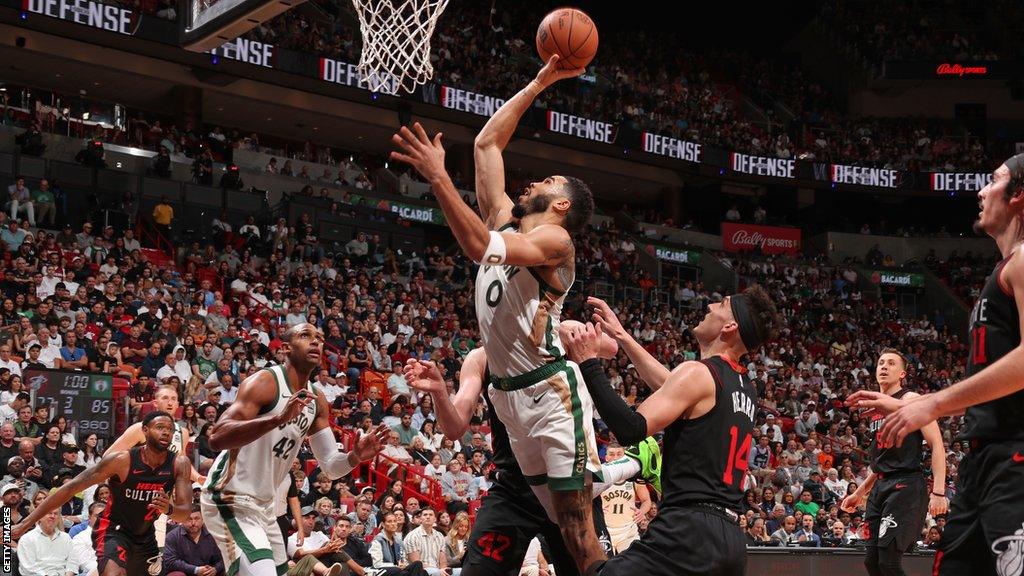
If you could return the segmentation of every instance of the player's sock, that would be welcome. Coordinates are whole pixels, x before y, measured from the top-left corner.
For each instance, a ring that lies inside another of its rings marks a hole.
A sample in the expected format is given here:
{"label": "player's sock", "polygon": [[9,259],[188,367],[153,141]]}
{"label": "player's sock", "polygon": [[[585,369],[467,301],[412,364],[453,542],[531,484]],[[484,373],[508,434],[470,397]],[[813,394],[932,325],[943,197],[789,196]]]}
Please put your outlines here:
{"label": "player's sock", "polygon": [[661,485],[660,476],[662,460],[660,447],[657,442],[653,437],[648,437],[638,444],[627,448],[625,452],[626,456],[635,459],[639,464],[641,468],[640,473],[640,477],[655,489],[660,496],[661,492]]}
{"label": "player's sock", "polygon": [[623,482],[638,475],[641,471],[641,465],[637,460],[628,457],[624,457],[613,461],[604,463],[601,470],[604,482],[595,482],[593,492],[596,496],[600,494],[611,485]]}

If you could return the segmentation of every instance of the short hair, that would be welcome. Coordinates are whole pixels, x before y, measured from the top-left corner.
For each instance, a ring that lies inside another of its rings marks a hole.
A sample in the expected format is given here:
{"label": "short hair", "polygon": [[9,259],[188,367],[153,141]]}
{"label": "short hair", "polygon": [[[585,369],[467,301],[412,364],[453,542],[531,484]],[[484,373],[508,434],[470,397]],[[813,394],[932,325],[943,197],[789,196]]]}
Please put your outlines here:
{"label": "short hair", "polygon": [[170,419],[173,424],[174,419],[171,415],[166,412],[162,411],[154,411],[149,413],[143,418],[142,423],[143,426],[149,426],[152,421],[158,418],[163,417]]}
{"label": "short hair", "polygon": [[594,200],[593,195],[586,183],[579,179],[571,176],[563,176],[565,182],[562,187],[563,194],[570,200],[570,207],[565,217],[565,228],[572,234],[581,232],[589,223],[594,211]]}
{"label": "short hair", "polygon": [[158,386],[155,393],[158,393],[162,390],[173,392],[177,396],[179,396],[178,389],[176,386],[165,384],[161,384],[163,385]]}
{"label": "short hair", "polygon": [[894,348],[888,347],[890,348],[885,348],[880,352],[879,357],[886,354],[892,354],[898,356],[903,364],[905,369],[909,364],[907,357],[903,353],[898,350]]}
{"label": "short hair", "polygon": [[192,506],[191,513],[201,513],[201,508],[200,504],[196,503],[193,503]]}
{"label": "short hair", "polygon": [[352,522],[350,518],[347,516],[342,515],[344,516],[341,516],[336,519],[336,523],[339,524],[343,522],[348,524],[351,526]]}

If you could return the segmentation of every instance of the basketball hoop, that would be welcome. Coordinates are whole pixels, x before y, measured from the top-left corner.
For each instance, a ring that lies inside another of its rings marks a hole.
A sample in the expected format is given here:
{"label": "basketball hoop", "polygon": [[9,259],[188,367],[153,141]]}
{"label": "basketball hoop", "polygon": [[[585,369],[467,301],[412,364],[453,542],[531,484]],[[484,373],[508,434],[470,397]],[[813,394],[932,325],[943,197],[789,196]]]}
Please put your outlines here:
{"label": "basketball hoop", "polygon": [[433,69],[430,59],[430,41],[438,18],[446,7],[448,0],[351,0],[359,17],[363,47],[358,69],[371,91],[396,94],[399,88],[410,93],[417,87],[433,77]]}

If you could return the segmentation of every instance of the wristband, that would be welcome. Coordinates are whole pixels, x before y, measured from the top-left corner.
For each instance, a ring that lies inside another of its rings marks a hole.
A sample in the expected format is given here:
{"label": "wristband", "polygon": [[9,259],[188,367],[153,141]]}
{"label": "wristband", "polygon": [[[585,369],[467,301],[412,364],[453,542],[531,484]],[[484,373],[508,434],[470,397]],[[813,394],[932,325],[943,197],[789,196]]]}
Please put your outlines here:
{"label": "wristband", "polygon": [[946,497],[946,494],[944,493],[937,493],[933,491],[932,493],[931,491],[931,495],[941,497]]}

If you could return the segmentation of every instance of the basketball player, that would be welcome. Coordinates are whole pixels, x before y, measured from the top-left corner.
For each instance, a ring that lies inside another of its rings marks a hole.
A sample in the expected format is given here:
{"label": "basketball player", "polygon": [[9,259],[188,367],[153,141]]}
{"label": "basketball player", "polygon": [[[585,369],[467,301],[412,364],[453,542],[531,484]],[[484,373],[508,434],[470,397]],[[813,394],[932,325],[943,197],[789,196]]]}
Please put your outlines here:
{"label": "basketball player", "polygon": [[352,452],[342,453],[330,428],[329,406],[323,393],[315,390],[309,380],[311,372],[320,366],[323,350],[323,333],[312,324],[302,323],[287,329],[281,337],[286,363],[264,369],[242,381],[236,400],[210,430],[210,447],[221,452],[214,461],[200,498],[205,524],[221,550],[229,575],[276,576],[288,569],[285,542],[273,511],[278,490],[306,436],[321,469],[332,479],[342,477],[363,461],[375,456],[389,429],[383,425],[360,439]]}
{"label": "basketball player", "polygon": [[693,332],[699,344],[702,360],[685,362],[673,370],[660,388],[633,411],[609,384],[597,356],[600,330],[589,324],[578,328],[565,338],[568,351],[579,361],[596,406],[620,442],[630,443],[664,430],[663,496],[657,515],[642,538],[620,554],[606,561],[593,572],[605,576],[744,575],[746,566],[745,538],[739,526],[745,477],[757,403],[756,390],[739,361],[770,338],[780,319],[772,302],[764,290],[757,286],[709,305],[709,311]]}
{"label": "basketball player", "polygon": [[[884,418],[878,413],[872,415],[870,430],[875,433],[871,446],[872,461],[870,474],[855,492],[844,499],[840,508],[851,514],[867,500],[867,508],[864,519],[869,528],[865,564],[870,576],[903,576],[902,555],[912,547],[918,539],[925,521],[925,504],[932,516],[946,513],[948,506],[944,490],[946,474],[946,454],[938,424],[933,422],[923,428],[922,432],[914,432],[901,447],[880,448],[878,441],[878,432],[884,423]],[[876,368],[876,380],[882,393],[897,399],[908,399],[918,396],[904,387],[907,363],[905,358],[898,350],[886,349],[881,352]],[[934,490],[926,498],[927,487],[921,468],[923,441],[927,441],[931,451],[931,463]]]}
{"label": "basketball player", "polygon": [[[468,542],[462,570],[463,576],[499,576],[518,573],[531,540],[539,534],[543,534],[552,552],[551,563],[557,567],[562,576],[579,574],[572,556],[566,548],[558,526],[551,521],[537,499],[532,493],[512,452],[507,432],[500,420],[495,417],[490,399],[485,394],[492,430],[493,463],[497,466],[494,482],[484,498]],[[459,387],[454,399],[449,398],[443,377],[435,364],[411,359],[407,363],[405,372],[410,386],[431,394],[440,425],[449,437],[459,437],[467,427],[478,399],[487,382],[487,360],[484,349],[478,347],[467,355],[460,371]],[[609,482],[631,477],[642,471],[640,463],[632,458],[624,458],[603,467],[603,475]],[[660,454],[653,439],[643,443],[647,474],[657,474]],[[602,344],[601,357],[613,357],[616,350],[615,343],[607,339]],[[566,320],[561,327],[562,331],[580,323]],[[596,526],[595,532],[605,532],[601,526]],[[595,522],[601,524],[599,516],[595,514]]]}
{"label": "basketball player", "polygon": [[[13,529],[13,538],[17,539],[45,515],[59,508],[76,494],[91,486],[107,482],[110,488],[111,499],[92,534],[97,554],[99,576],[140,576],[161,574],[162,564],[155,536],[154,520],[161,514],[167,514],[178,522],[185,523],[191,514],[192,498],[189,461],[184,456],[170,451],[175,421],[167,412],[155,411],[146,415],[141,424],[147,443],[124,451],[108,451],[97,465],[84,471],[53,492],[27,517]],[[168,496],[173,488],[174,500],[173,506]]]}
{"label": "basketball player", "polygon": [[591,520],[592,485],[587,473],[601,480],[592,422],[592,403],[576,364],[565,360],[558,330],[560,312],[575,275],[575,250],[571,235],[587,226],[594,208],[591,192],[580,179],[554,175],[525,187],[516,206],[506,194],[502,154],[522,116],[541,92],[559,79],[578,76],[583,70],[558,70],[558,56],[552,56],[533,81],[497,110],[475,140],[476,186],[480,217],[463,201],[445,169],[440,133],[432,141],[418,122],[411,130],[403,126],[392,139],[402,152],[392,152],[391,158],[412,165],[431,185],[455,237],[469,258],[481,264],[476,280],[475,307],[492,382],[488,390],[496,414],[507,428],[513,451],[525,477],[552,519],[557,521],[581,571],[605,558]]}
{"label": "basketball player", "polygon": [[[155,392],[153,402],[154,409],[174,416],[179,406],[178,392],[177,387],[173,386],[162,385]],[[131,448],[145,443],[146,439],[140,421],[129,427],[108,449],[108,451],[125,451]],[[172,453],[184,455],[189,442],[189,431],[178,422],[174,421],[174,431],[169,449]],[[166,535],[167,515],[162,515],[155,520],[156,539],[159,549],[163,549]],[[202,482],[206,479],[191,465],[191,482]]]}
{"label": "basketball player", "polygon": [[[630,479],[623,479],[622,481],[611,484],[601,492],[599,497],[602,502],[605,521],[614,553],[619,554],[640,538],[639,529],[641,523],[645,522],[646,517],[652,506],[650,495],[646,485],[634,482]],[[613,462],[625,456],[625,449],[617,443],[613,443],[608,446],[606,453],[606,462]]]}
{"label": "basketball player", "polygon": [[968,378],[938,392],[909,399],[894,399],[877,392],[858,391],[847,400],[851,406],[872,408],[889,414],[878,439],[882,446],[899,445],[912,433],[940,417],[965,413],[960,439],[970,442],[971,449],[958,468],[958,487],[936,556],[934,572],[941,576],[989,575],[1018,576],[1024,571],[1024,462],[1024,348],[1021,344],[1021,319],[1024,315],[1024,218],[1024,155],[1015,155],[994,170],[991,182],[978,192],[980,211],[975,230],[993,237],[1003,258],[988,278],[972,311],[970,322],[970,348],[967,371]]}

